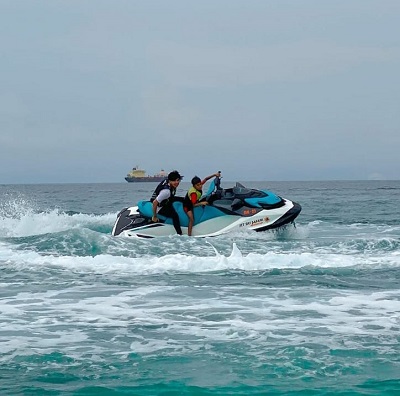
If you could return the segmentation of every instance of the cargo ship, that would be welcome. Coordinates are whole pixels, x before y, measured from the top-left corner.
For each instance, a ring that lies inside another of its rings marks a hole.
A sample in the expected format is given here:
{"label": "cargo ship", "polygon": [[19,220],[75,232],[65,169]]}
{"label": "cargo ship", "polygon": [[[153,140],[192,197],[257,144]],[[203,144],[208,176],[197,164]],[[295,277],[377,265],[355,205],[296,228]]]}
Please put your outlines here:
{"label": "cargo ship", "polygon": [[146,175],[146,171],[136,166],[129,172],[125,178],[126,182],[160,182],[166,178],[167,174],[163,169],[158,173],[152,176],[150,175]]}

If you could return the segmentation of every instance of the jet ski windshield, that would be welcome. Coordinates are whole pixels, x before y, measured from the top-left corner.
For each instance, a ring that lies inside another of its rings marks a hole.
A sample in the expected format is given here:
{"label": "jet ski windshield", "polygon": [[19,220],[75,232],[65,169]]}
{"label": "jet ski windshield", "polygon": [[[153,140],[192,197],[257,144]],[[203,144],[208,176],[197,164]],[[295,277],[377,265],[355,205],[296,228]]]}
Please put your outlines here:
{"label": "jet ski windshield", "polygon": [[237,186],[233,187],[232,191],[235,197],[242,198],[248,198],[265,197],[267,194],[261,190],[259,190],[247,188],[241,185],[240,187]]}
{"label": "jet ski windshield", "polygon": [[206,194],[206,196],[209,196],[215,192],[221,189],[220,185],[221,183],[221,178],[219,177],[215,177],[210,184],[210,185]]}

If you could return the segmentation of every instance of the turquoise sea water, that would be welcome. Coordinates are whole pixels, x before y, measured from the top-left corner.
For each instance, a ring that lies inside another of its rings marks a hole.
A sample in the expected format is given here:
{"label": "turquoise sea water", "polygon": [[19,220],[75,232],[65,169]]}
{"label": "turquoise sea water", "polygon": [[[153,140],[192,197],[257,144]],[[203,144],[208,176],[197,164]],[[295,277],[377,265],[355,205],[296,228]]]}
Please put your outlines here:
{"label": "turquoise sea water", "polygon": [[[303,210],[295,224],[282,230],[257,233],[249,231],[204,239],[177,236],[150,240],[116,238],[109,235],[119,210],[149,196],[155,185],[146,183],[25,185],[0,185],[0,395],[398,395],[400,389],[400,181],[331,182],[244,182],[249,187],[266,188],[301,203]],[[180,193],[189,185],[182,183]],[[225,187],[234,185],[223,180]]]}

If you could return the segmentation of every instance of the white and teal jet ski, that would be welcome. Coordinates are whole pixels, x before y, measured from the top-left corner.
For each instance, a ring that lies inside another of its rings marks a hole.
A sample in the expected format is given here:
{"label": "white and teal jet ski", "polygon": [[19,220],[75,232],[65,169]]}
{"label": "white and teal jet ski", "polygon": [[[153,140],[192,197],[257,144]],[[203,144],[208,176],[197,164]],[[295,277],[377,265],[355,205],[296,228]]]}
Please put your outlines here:
{"label": "white and teal jet ski", "polygon": [[[301,206],[297,203],[281,197],[267,190],[250,189],[237,182],[234,187],[224,189],[220,187],[220,178],[215,178],[203,199],[207,200],[208,205],[194,207],[194,224],[191,236],[198,237],[216,236],[230,232],[247,229],[253,230],[258,232],[277,228],[294,222],[301,210]],[[158,214],[160,221],[156,223],[152,222],[152,202],[143,200],[138,202],[137,206],[125,208],[118,214],[112,232],[112,236],[118,236],[150,238],[164,236],[177,235],[171,219]],[[188,217],[184,211],[182,202],[177,201],[172,204],[179,215],[182,232],[187,235]]]}

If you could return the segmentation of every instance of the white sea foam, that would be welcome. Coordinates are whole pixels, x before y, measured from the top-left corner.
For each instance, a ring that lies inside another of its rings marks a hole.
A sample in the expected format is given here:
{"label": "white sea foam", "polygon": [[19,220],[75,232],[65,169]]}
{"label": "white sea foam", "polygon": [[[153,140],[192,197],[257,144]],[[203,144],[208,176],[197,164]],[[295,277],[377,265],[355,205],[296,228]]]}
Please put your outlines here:
{"label": "white sea foam", "polygon": [[21,208],[11,214],[0,213],[0,232],[2,236],[9,237],[22,237],[52,233],[62,232],[71,229],[78,229],[86,227],[112,224],[116,217],[116,214],[95,215],[81,214],[75,214],[69,215],[56,209],[46,212],[35,213],[31,208],[26,209]]}
{"label": "white sea foam", "polygon": [[233,244],[231,253],[227,255],[219,254],[216,248],[214,256],[204,256],[197,252],[193,254],[183,254],[177,253],[158,256],[147,255],[139,257],[129,257],[106,254],[100,254],[96,256],[57,256],[49,254],[43,255],[35,251],[19,250],[13,245],[2,243],[0,247],[0,261],[12,267],[19,269],[37,270],[41,267],[60,267],[74,271],[83,272],[107,273],[146,274],[170,272],[203,272],[233,270],[255,271],[277,269],[297,269],[307,267],[332,268],[342,268],[356,266],[371,266],[375,268],[382,266],[400,266],[400,255],[396,252],[385,253],[372,255],[366,254],[353,255],[321,251],[309,252],[292,252],[270,251],[262,254],[256,253],[242,254],[237,245]]}
{"label": "white sea foam", "polygon": [[[209,287],[207,298],[201,293],[178,286],[145,286],[130,290],[99,289],[99,285],[71,286],[67,290],[26,292],[3,298],[0,314],[0,338],[3,353],[28,354],[36,350],[43,353],[66,347],[71,355],[85,353],[89,345],[92,354],[108,353],[125,354],[130,351],[146,355],[165,353],[169,355],[179,354],[186,350],[197,350],[223,342],[246,344],[247,353],[257,355],[260,347],[267,348],[297,346],[307,349],[312,336],[312,343],[335,348],[361,348],[365,336],[375,343],[375,348],[390,349],[390,343],[395,343],[399,329],[400,304],[398,291],[381,292],[330,290],[320,293],[317,302],[313,293],[296,291],[290,288],[267,288],[261,285],[243,285],[247,293],[240,289],[222,285],[217,289]],[[111,343],[97,340],[97,329],[102,334],[112,335]],[[3,356],[0,361],[6,361],[11,356]],[[6,336],[14,331],[15,337]]]}

